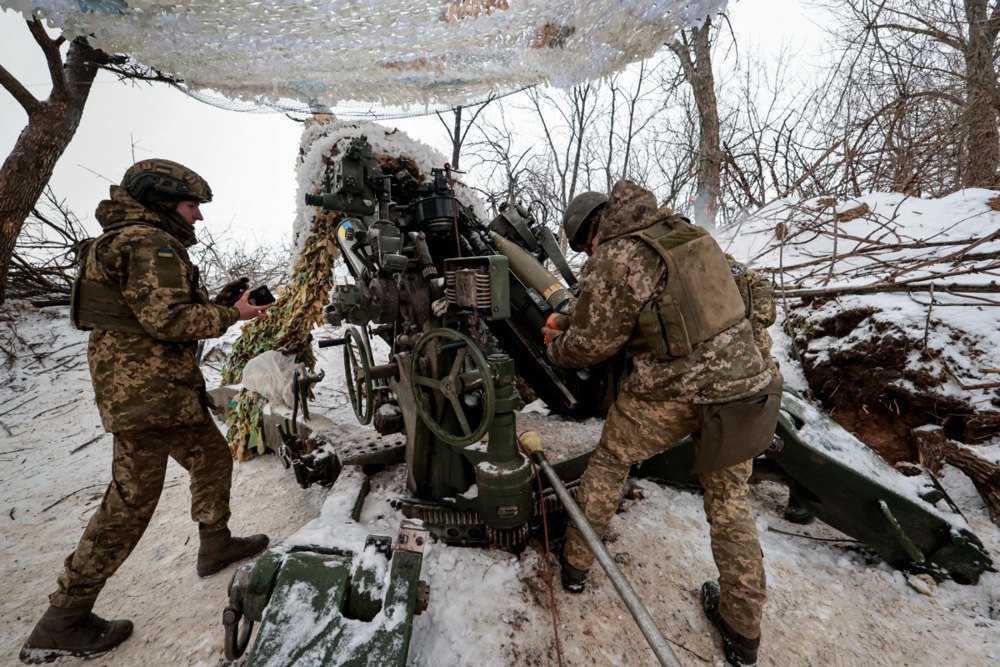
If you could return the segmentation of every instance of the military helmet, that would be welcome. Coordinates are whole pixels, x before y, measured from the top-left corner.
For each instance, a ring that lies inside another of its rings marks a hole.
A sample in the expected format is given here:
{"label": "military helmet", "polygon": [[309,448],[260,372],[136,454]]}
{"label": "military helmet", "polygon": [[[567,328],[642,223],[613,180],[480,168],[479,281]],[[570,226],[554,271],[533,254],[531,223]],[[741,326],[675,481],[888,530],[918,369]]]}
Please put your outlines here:
{"label": "military helmet", "polygon": [[212,201],[212,189],[203,178],[191,169],[172,161],[160,159],[147,159],[136,163],[127,170],[121,184],[133,198],[143,203],[153,192],[179,200],[188,200],[204,203]]}
{"label": "military helmet", "polygon": [[588,231],[589,225],[584,224],[592,215],[607,204],[608,200],[607,195],[598,192],[588,191],[575,196],[568,204],[563,215],[563,228],[571,248],[578,252],[583,251],[584,234]]}

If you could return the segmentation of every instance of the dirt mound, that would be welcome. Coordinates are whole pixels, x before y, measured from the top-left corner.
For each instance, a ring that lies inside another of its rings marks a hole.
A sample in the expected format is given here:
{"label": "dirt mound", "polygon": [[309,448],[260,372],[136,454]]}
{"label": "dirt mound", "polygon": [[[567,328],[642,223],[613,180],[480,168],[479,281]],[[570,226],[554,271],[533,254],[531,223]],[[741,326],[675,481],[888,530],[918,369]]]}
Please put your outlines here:
{"label": "dirt mound", "polygon": [[942,426],[950,439],[977,444],[1000,434],[1000,392],[989,392],[989,383],[956,377],[949,359],[957,356],[966,361],[965,368],[984,367],[990,363],[986,341],[935,317],[933,309],[927,312],[923,329],[914,325],[914,313],[905,313],[907,295],[891,300],[853,296],[808,303],[789,311],[788,323],[810,388],[834,419],[892,463],[918,460],[917,448],[911,430],[929,424]]}

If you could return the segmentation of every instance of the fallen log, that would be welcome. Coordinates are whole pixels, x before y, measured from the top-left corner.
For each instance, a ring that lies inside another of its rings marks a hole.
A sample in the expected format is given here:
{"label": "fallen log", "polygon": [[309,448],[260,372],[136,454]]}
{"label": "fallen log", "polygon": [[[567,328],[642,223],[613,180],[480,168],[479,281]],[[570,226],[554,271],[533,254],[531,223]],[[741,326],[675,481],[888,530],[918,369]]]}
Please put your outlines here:
{"label": "fallen log", "polygon": [[973,449],[961,443],[948,439],[942,426],[926,426],[911,431],[918,449],[921,463],[926,469],[936,475],[940,474],[942,464],[947,463],[959,469],[969,477],[984,501],[994,524],[1000,526],[1000,466],[984,459],[976,454]]}

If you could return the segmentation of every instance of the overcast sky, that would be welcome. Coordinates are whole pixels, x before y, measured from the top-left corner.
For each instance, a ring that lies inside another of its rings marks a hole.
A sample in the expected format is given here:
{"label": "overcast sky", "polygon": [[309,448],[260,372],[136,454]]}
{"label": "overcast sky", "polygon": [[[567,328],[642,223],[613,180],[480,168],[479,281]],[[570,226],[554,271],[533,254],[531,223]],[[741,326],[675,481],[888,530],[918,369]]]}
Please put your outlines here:
{"label": "overcast sky", "polygon": [[[295,163],[301,125],[278,113],[244,113],[220,109],[201,103],[168,86],[122,83],[102,71],[95,82],[78,131],[56,167],[51,184],[57,194],[66,200],[91,231],[98,231],[92,214],[99,200],[106,198],[111,180],[117,183],[132,161],[133,145],[136,159],[159,157],[178,161],[196,170],[211,183],[216,200],[203,208],[207,223],[230,228],[244,238],[275,242],[289,237],[295,206]],[[821,32],[804,15],[799,0],[742,0],[730,3],[731,22],[741,42],[760,44],[764,50],[776,49],[786,41],[794,51],[813,52]],[[36,96],[44,100],[50,89],[44,58],[18,14],[6,10],[0,13],[0,64],[12,72]],[[6,158],[27,120],[26,114],[7,92],[0,88],[0,158]],[[434,116],[385,122],[449,153],[451,147],[439,121]]]}

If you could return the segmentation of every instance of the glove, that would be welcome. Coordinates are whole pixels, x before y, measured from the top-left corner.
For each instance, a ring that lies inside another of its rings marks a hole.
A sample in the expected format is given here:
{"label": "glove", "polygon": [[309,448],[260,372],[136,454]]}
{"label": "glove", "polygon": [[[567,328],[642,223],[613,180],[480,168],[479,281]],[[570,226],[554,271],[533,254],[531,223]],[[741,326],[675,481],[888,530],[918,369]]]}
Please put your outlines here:
{"label": "glove", "polygon": [[249,288],[250,280],[246,277],[242,277],[225,284],[213,300],[217,304],[233,307],[240,298]]}
{"label": "glove", "polygon": [[548,318],[545,325],[541,330],[543,337],[544,344],[547,346],[551,344],[554,339],[569,329],[569,317],[559,312],[554,312]]}

